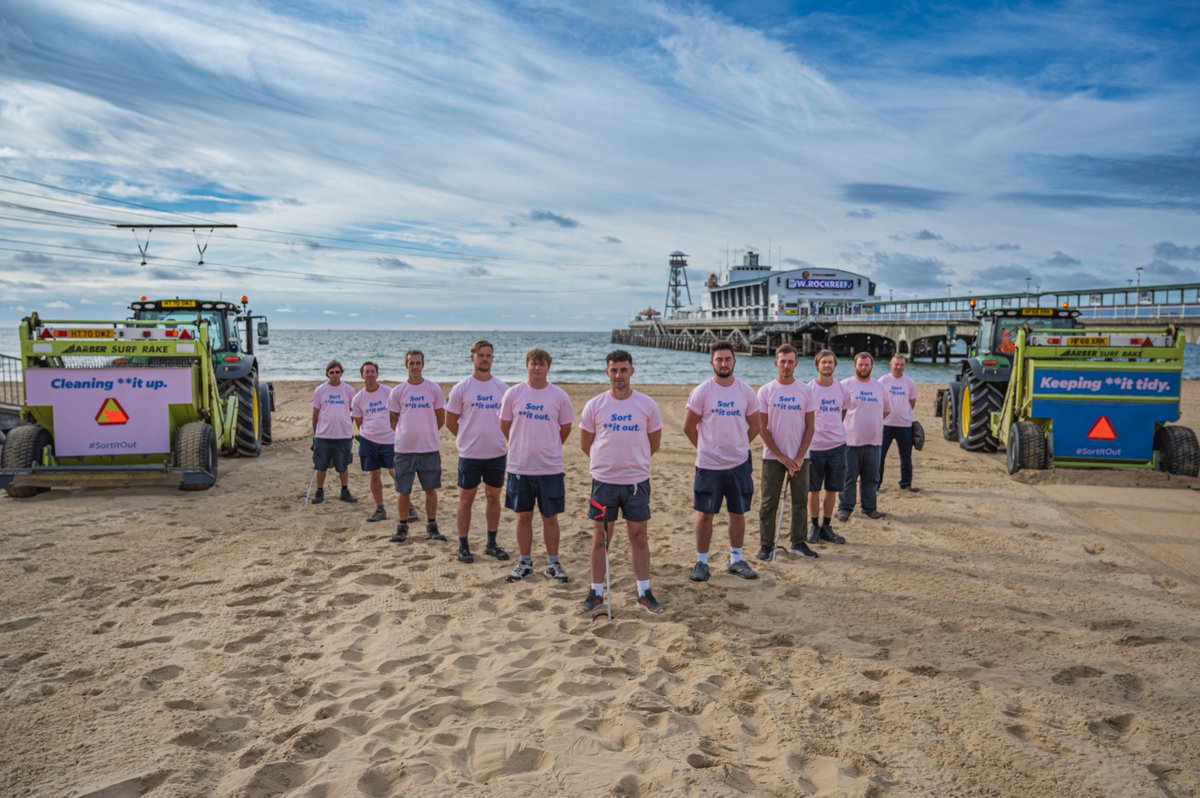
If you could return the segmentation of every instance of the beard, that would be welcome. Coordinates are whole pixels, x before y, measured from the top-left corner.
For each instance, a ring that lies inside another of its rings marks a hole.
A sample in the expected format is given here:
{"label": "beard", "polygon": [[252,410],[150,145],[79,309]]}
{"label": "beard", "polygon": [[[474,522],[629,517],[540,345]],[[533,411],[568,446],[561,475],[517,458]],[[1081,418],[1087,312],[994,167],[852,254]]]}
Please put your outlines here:
{"label": "beard", "polygon": [[732,376],[733,372],[732,368],[722,370],[720,369],[714,368],[714,372],[716,376],[723,379]]}

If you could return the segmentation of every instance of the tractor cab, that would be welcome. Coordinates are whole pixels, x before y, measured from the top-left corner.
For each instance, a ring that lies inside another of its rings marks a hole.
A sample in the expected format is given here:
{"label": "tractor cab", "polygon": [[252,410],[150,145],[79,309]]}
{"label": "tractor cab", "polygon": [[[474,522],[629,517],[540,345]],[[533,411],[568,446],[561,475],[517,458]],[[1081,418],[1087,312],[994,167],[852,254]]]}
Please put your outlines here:
{"label": "tractor cab", "polygon": [[1008,359],[1014,354],[1017,331],[1022,328],[1028,330],[1036,328],[1041,330],[1076,329],[1082,326],[1078,321],[1079,311],[1074,309],[1036,308],[994,308],[985,310],[978,314],[980,324],[977,337],[977,356],[994,356]]}

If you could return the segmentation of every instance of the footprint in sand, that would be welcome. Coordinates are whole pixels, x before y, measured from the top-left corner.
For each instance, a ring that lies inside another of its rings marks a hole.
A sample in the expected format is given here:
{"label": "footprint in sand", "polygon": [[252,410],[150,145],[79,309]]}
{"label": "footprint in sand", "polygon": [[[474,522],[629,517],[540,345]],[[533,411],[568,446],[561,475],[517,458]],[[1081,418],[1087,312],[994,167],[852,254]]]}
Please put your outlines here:
{"label": "footprint in sand", "polygon": [[266,631],[260,631],[252,634],[226,644],[222,649],[227,653],[239,653],[251,645],[261,642],[267,635]]}
{"label": "footprint in sand", "polygon": [[1051,681],[1056,684],[1065,685],[1071,685],[1078,679],[1089,679],[1098,677],[1104,675],[1104,672],[1086,665],[1076,665],[1059,671],[1051,677]]}
{"label": "footprint in sand", "polygon": [[171,642],[174,638],[171,636],[158,636],[134,641],[125,641],[117,644],[115,648],[122,649],[129,649],[139,647],[146,645],[159,644],[163,644]]}
{"label": "footprint in sand", "polygon": [[0,633],[5,633],[17,631],[24,629],[36,623],[41,620],[41,616],[30,616],[26,617],[0,622]]}
{"label": "footprint in sand", "polygon": [[161,770],[126,779],[105,786],[96,790],[79,794],[79,798],[117,798],[121,796],[137,796],[150,794],[173,774],[170,770]]}
{"label": "footprint in sand", "polygon": [[1129,734],[1138,720],[1138,716],[1132,713],[1127,713],[1107,717],[1103,717],[1088,724],[1088,730],[1096,736],[1109,740],[1117,740]]}
{"label": "footprint in sand", "polygon": [[150,623],[154,626],[161,626],[172,625],[187,620],[202,618],[202,613],[192,612],[179,612],[158,617]]}
{"label": "footprint in sand", "polygon": [[154,691],[158,690],[163,684],[176,678],[183,673],[183,668],[175,665],[169,665],[154,669],[143,675],[138,685],[143,689]]}

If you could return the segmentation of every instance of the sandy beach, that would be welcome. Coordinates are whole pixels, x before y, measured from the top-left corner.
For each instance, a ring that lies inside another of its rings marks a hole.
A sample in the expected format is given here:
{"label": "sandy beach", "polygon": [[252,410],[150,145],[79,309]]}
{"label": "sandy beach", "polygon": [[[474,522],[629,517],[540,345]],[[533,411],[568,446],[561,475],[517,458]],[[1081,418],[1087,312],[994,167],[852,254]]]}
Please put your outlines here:
{"label": "sandy beach", "polygon": [[[915,495],[884,486],[878,522],[857,515],[837,527],[849,543],[819,547],[820,559],[762,562],[756,582],[726,575],[726,523],[717,521],[711,582],[688,582],[694,551],[691,493],[694,452],[681,431],[687,386],[639,386],[662,406],[666,432],[654,465],[651,537],[654,592],[669,610],[655,617],[637,607],[623,524],[613,544],[614,620],[594,620],[575,611],[585,591],[590,525],[583,517],[589,480],[576,429],[567,443],[567,504],[562,547],[569,585],[540,577],[506,585],[507,564],[482,556],[482,496],[475,507],[475,564],[455,562],[453,486],[440,492],[439,520],[451,542],[426,542],[421,524],[405,546],[386,543],[395,523],[371,524],[367,479],[353,465],[351,486],[360,503],[302,504],[311,472],[308,428],[312,383],[279,383],[273,442],[259,459],[222,459],[218,486],[201,494],[165,489],[55,491],[23,502],[1,497],[0,566],[0,793],[7,796],[276,796],[509,795],[1191,796],[1200,793],[1200,496],[1197,481],[1150,472],[1065,470],[1008,477],[1003,454],[971,454],[941,439],[928,385],[916,410],[930,437],[916,457]],[[1183,422],[1200,430],[1200,384],[1185,383]],[[454,483],[454,441],[442,431],[443,479]],[[567,386],[577,413],[602,385]],[[514,552],[513,514],[504,512],[500,542]],[[748,516],[747,555],[757,551],[758,522]],[[546,564],[535,526],[535,568]]]}

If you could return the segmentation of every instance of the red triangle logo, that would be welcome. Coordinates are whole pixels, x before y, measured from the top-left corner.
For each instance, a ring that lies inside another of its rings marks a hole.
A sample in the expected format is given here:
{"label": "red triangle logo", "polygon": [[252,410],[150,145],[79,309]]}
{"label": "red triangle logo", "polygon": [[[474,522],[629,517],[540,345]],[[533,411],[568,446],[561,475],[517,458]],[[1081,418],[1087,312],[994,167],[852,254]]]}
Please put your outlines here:
{"label": "red triangle logo", "polygon": [[126,412],[116,398],[110,397],[103,402],[95,418],[96,423],[100,425],[121,425],[128,422],[129,418]]}
{"label": "red triangle logo", "polygon": [[1100,416],[1091,428],[1087,434],[1087,438],[1094,440],[1105,440],[1109,441],[1116,440],[1117,435],[1109,419],[1105,416]]}

